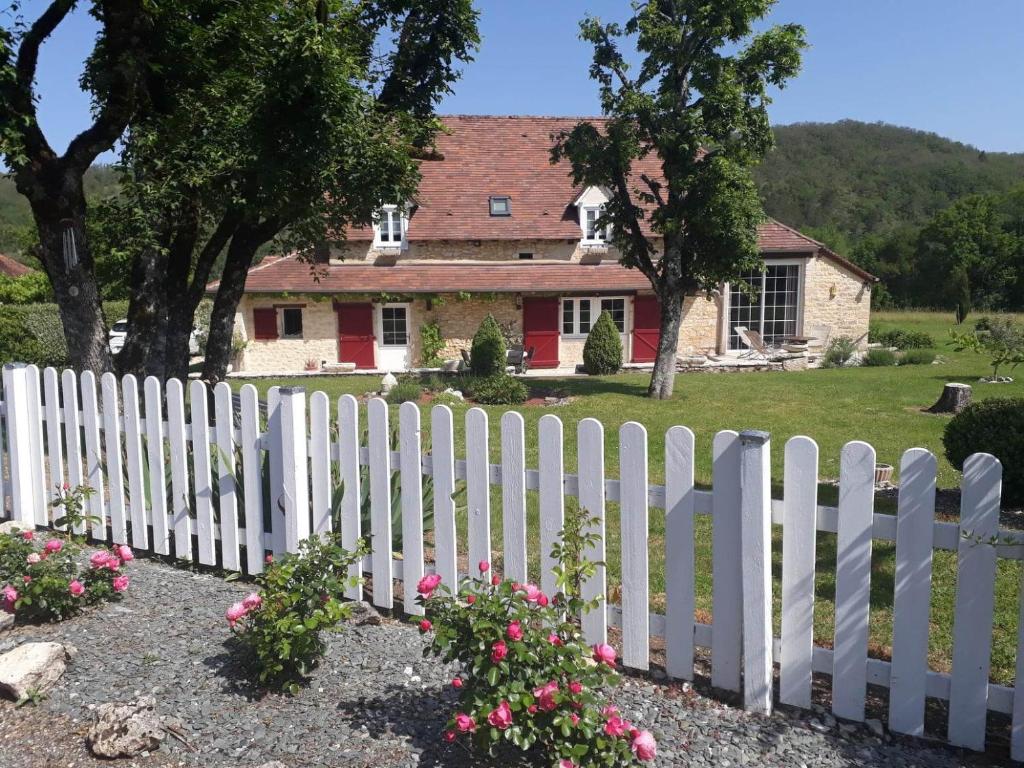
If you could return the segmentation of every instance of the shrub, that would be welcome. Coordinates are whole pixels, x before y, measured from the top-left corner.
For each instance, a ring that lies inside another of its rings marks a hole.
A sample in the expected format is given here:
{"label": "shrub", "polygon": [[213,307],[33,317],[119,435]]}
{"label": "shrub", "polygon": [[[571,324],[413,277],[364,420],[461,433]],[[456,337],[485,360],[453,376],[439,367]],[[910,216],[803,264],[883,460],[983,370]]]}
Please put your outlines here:
{"label": "shrub", "polygon": [[[69,366],[70,360],[57,304],[48,303],[0,306],[0,353],[5,361],[33,363],[41,367],[50,366],[59,368]],[[127,315],[128,301],[110,301],[103,304],[104,314],[108,327]]]}
{"label": "shrub", "polygon": [[386,401],[391,404],[399,404],[410,401],[413,402],[418,402],[423,393],[423,389],[417,381],[408,379],[403,379],[387,393],[385,397]]}
{"label": "shrub", "polygon": [[586,533],[590,523],[580,511],[568,514],[560,543],[552,549],[559,592],[550,598],[533,584],[517,584],[489,575],[489,562],[478,563],[479,579],[466,579],[452,592],[435,573],[425,576],[416,587],[427,617],[419,622],[421,632],[429,636],[427,652],[459,665],[460,671],[451,683],[460,699],[442,737],[448,742],[466,738],[476,747],[494,756],[501,745],[510,744],[525,752],[531,749],[545,765],[626,766],[655,758],[655,742],[650,733],[636,729],[603,700],[601,689],[618,681],[615,649],[606,644],[586,647],[576,617],[590,610],[604,610],[599,599],[583,601],[580,586],[594,572],[595,564],[584,559],[583,553],[599,539],[596,534]]}
{"label": "shrub", "polygon": [[862,364],[866,366],[875,367],[892,366],[896,365],[897,359],[896,354],[889,349],[885,348],[874,348],[867,351],[862,360]]}
{"label": "shrub", "polygon": [[899,365],[929,365],[936,359],[936,355],[935,351],[926,349],[911,349],[902,353],[899,358]]}
{"label": "shrub", "polygon": [[583,349],[583,356],[584,366],[587,372],[592,375],[602,375],[615,373],[621,368],[623,351],[618,331],[608,311],[603,311],[589,333]]}
{"label": "shrub", "polygon": [[420,328],[422,352],[422,362],[425,367],[438,367],[441,363],[440,353],[444,348],[445,344],[441,334],[440,325],[436,322],[422,324]]}
{"label": "shrub", "polygon": [[528,389],[521,380],[506,374],[502,374],[475,380],[471,386],[472,396],[478,403],[492,405],[520,404],[526,401],[528,397]]}
{"label": "shrub", "polygon": [[470,355],[470,368],[473,375],[483,377],[494,376],[505,372],[507,352],[506,344],[498,324],[492,315],[487,314],[473,338]]}
{"label": "shrub", "polygon": [[992,368],[992,378],[997,378],[1001,367],[1008,366],[1011,372],[1024,361],[1024,329],[1012,320],[1007,318],[987,321],[985,329],[967,333],[959,333],[950,329],[951,342],[957,352],[967,350],[989,355]]}
{"label": "shrub", "polygon": [[822,360],[822,366],[827,368],[845,366],[852,358],[856,351],[856,344],[849,337],[837,337],[830,342],[823,355]]}
{"label": "shrub", "polygon": [[901,350],[934,348],[936,344],[934,338],[926,332],[910,331],[901,329],[881,330],[873,326],[869,332],[869,341],[877,342],[886,347],[894,347]]}
{"label": "shrub", "polygon": [[1024,399],[995,398],[973,403],[952,418],[945,428],[943,439],[946,457],[955,468],[962,470],[965,459],[976,452],[987,452],[997,457],[1003,465],[1003,483],[1002,488],[1004,505],[1018,506],[1024,503]]}
{"label": "shrub", "polygon": [[313,535],[299,544],[299,553],[290,553],[271,563],[257,579],[258,592],[254,592],[228,608],[225,615],[230,627],[252,658],[260,685],[276,685],[291,693],[298,693],[300,680],[317,664],[325,649],[321,631],[332,629],[351,614],[351,607],[342,602],[344,590],[355,582],[348,577],[349,568],[367,553],[364,543],[351,553],[340,547],[336,534]]}

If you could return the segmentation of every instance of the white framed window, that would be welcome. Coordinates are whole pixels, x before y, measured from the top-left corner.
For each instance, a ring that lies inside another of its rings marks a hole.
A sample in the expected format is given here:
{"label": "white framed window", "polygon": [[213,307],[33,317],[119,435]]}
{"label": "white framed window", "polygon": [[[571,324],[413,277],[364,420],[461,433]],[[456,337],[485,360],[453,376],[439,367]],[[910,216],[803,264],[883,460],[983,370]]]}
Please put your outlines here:
{"label": "white framed window", "polygon": [[511,216],[510,201],[510,196],[491,196],[489,199],[489,212],[491,216]]}
{"label": "white framed window", "polygon": [[581,223],[583,231],[583,243],[594,245],[606,245],[608,233],[607,227],[598,228],[597,223],[603,212],[604,206],[584,206],[581,210]]}
{"label": "white framed window", "polygon": [[299,339],[303,338],[303,315],[302,308],[298,307],[286,307],[281,309],[281,334],[282,338],[291,339]]}
{"label": "white framed window", "polygon": [[[802,263],[796,261],[778,262],[774,261],[767,264],[764,272],[751,271],[729,285],[728,346],[729,351],[743,351],[747,348],[740,339],[736,329],[741,326],[759,333],[767,343],[778,345],[784,343],[788,337],[796,336],[801,331],[802,277]],[[753,289],[753,296],[743,289],[741,282]]]}
{"label": "white framed window", "polygon": [[375,237],[374,244],[379,248],[403,248],[405,243],[406,218],[404,210],[396,205],[384,205],[378,214],[375,224]]}
{"label": "white framed window", "polygon": [[408,306],[403,304],[387,305],[381,307],[381,345],[389,347],[407,347],[409,342],[409,329]]}
{"label": "white framed window", "polygon": [[562,299],[562,322],[561,327],[562,335],[568,337],[586,337],[602,312],[608,311],[621,336],[627,332],[627,310],[628,302],[626,297],[574,297]]}

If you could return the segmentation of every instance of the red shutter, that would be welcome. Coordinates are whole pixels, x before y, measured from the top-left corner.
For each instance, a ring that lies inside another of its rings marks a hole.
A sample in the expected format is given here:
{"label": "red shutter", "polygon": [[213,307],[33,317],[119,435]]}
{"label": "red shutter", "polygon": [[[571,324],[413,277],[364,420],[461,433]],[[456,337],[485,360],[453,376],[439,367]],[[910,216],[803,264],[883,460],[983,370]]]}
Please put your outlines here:
{"label": "red shutter", "polygon": [[273,308],[256,308],[253,310],[254,322],[254,336],[256,340],[274,340],[278,339],[277,317],[277,311]]}
{"label": "red shutter", "polygon": [[636,295],[633,302],[634,316],[632,362],[638,363],[655,361],[660,337],[660,322],[661,318],[660,305],[656,296],[652,295]]}

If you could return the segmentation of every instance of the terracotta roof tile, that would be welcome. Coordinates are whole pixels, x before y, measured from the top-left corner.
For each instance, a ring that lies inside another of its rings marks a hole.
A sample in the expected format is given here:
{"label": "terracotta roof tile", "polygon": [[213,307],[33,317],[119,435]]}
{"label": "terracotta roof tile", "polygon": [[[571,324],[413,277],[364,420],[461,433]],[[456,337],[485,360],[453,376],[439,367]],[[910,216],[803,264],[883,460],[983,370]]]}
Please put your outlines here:
{"label": "terracotta roof tile", "polygon": [[19,277],[34,271],[32,268],[4,254],[0,254],[0,274],[10,277]]}

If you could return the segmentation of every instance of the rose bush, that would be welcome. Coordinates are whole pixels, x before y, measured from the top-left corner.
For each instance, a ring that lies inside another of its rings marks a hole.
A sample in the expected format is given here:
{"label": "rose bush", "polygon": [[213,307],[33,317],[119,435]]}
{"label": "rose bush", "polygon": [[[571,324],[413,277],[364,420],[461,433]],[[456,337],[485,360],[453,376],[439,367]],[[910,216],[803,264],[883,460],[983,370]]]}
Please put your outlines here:
{"label": "rose bush", "polygon": [[418,622],[421,632],[430,637],[424,652],[461,665],[461,674],[451,682],[459,694],[459,707],[452,715],[441,737],[450,743],[462,738],[493,755],[500,744],[510,743],[524,751],[532,750],[550,764],[562,768],[589,766],[626,766],[655,759],[656,747],[653,736],[629,723],[603,697],[602,690],[618,681],[615,649],[604,643],[589,648],[583,639],[577,617],[599,605],[597,601],[585,602],[581,596],[581,582],[593,573],[595,565],[584,560],[583,553],[596,537],[586,532],[590,522],[583,513],[569,514],[559,543],[553,550],[559,593],[550,597],[534,584],[521,584],[487,575],[491,567],[485,561],[478,564],[479,578],[464,580],[454,594],[435,573],[424,577],[416,587],[427,617]]}
{"label": "rose bush", "polygon": [[351,553],[341,547],[336,534],[315,535],[300,543],[299,552],[276,559],[268,557],[266,570],[256,579],[259,590],[228,607],[225,616],[230,628],[250,655],[260,684],[277,686],[291,693],[298,693],[300,681],[318,662],[326,648],[320,632],[332,629],[351,614],[351,608],[342,602],[345,589],[355,582],[348,577],[349,568],[366,554],[365,542]]}

